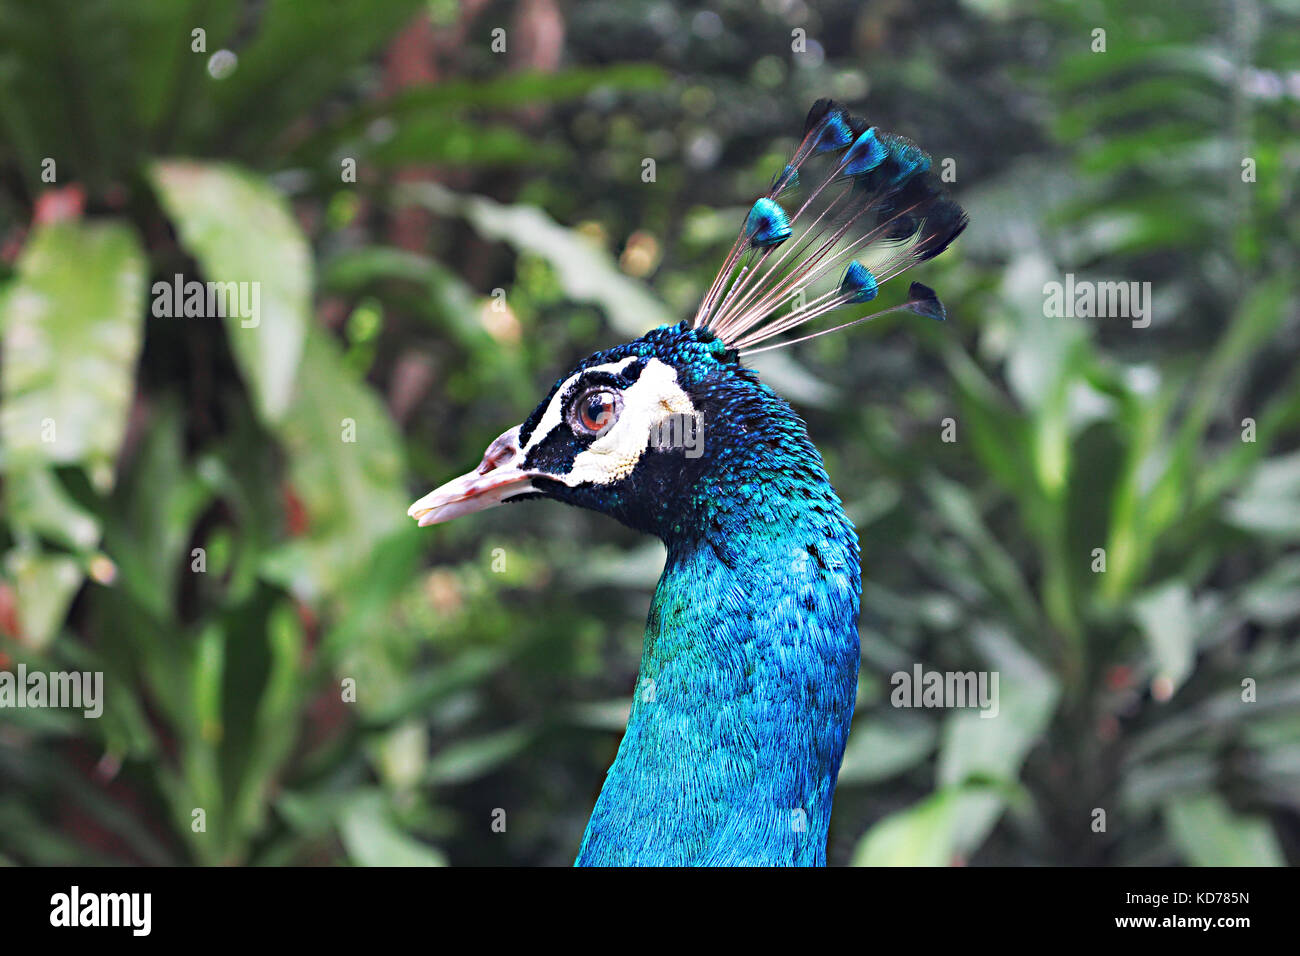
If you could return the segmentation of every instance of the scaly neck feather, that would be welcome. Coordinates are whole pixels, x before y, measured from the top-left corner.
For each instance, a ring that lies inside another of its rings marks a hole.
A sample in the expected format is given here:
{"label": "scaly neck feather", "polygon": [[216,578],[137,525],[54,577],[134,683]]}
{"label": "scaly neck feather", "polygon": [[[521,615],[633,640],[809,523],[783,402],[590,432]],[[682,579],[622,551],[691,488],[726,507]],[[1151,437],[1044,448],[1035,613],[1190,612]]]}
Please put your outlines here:
{"label": "scaly neck feather", "polygon": [[833,791],[852,715],[859,659],[857,627],[861,575],[857,539],[800,420],[780,398],[758,384],[761,409],[714,447],[706,473],[699,478],[690,520],[665,536],[668,555],[649,615],[639,676],[626,732],[590,820],[577,861],[578,865],[823,865]]}

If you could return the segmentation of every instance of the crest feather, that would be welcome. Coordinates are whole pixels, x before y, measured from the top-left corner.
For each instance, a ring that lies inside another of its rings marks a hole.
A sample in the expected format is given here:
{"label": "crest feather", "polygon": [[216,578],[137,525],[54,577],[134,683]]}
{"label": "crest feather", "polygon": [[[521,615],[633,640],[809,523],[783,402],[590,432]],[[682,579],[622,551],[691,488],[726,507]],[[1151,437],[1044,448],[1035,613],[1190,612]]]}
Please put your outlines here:
{"label": "crest feather", "polygon": [[[948,197],[931,170],[931,158],[911,140],[866,125],[831,100],[818,100],[809,112],[800,143],[767,192],[753,204],[737,238],[699,307],[693,326],[710,330],[729,347],[747,353],[785,346],[866,321],[886,312],[908,310],[943,320],[946,312],[933,291],[917,282],[910,286],[908,302],[791,340],[755,347],[835,310],[875,299],[880,286],[913,266],[939,255],[964,229],[969,219],[962,207]],[[813,184],[802,201],[777,200],[803,183]],[[810,176],[804,166],[825,165],[821,175]],[[819,283],[826,289],[814,294]]]}

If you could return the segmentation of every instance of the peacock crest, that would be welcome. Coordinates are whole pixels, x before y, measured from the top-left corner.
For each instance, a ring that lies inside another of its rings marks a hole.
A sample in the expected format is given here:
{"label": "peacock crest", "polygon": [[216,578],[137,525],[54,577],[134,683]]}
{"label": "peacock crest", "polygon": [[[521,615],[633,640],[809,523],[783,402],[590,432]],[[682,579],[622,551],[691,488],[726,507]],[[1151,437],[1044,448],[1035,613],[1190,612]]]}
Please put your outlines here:
{"label": "peacock crest", "polygon": [[905,309],[942,321],[946,311],[931,288],[912,282],[906,302],[798,337],[772,341],[837,310],[873,301],[883,284],[917,264],[939,255],[964,229],[969,219],[963,209],[948,197],[931,169],[931,157],[904,136],[880,132],[825,98],[810,109],[799,146],[763,196],[755,200],[732,247],[694,316],[693,327],[706,329],[743,355],[790,345]]}

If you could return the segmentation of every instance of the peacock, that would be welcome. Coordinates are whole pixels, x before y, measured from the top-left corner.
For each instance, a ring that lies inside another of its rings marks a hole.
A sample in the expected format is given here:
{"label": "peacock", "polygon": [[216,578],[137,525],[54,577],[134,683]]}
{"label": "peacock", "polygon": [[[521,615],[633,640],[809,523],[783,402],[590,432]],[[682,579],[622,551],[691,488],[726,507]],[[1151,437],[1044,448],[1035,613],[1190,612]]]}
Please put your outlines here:
{"label": "peacock", "polygon": [[[879,131],[828,99],[812,106],[796,151],[755,203],[692,320],[653,329],[634,341],[594,353],[559,379],[527,418],[492,441],[477,468],[418,499],[408,511],[424,527],[505,502],[546,497],[606,514],[666,545],[665,565],[649,609],[639,673],[625,732],[582,838],[575,865],[824,865],[833,794],[853,715],[860,658],[858,631],[861,574],[858,538],[800,416],[742,360],[900,310],[942,320],[946,310],[932,289],[914,281],[900,304],[793,337],[817,318],[872,301],[886,281],[942,252],[966,226],[967,214],[943,190],[926,153],[905,137]],[[697,431],[703,442],[681,440]]]}

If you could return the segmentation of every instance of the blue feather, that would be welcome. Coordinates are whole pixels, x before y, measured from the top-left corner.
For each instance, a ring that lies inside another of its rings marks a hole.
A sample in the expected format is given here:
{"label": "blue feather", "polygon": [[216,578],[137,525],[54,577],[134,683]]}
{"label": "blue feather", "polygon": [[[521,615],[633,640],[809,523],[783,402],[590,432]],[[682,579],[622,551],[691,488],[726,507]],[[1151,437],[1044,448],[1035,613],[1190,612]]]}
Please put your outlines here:
{"label": "blue feather", "polygon": [[833,108],[824,118],[820,129],[814,138],[814,150],[819,153],[842,148],[851,144],[855,136],[847,114],[842,110]]}
{"label": "blue feather", "polygon": [[875,276],[859,262],[855,260],[849,264],[840,287],[841,294],[852,295],[847,301],[854,303],[862,303],[870,301],[878,295],[878,285]]}
{"label": "blue feather", "polygon": [[755,247],[764,248],[775,246],[789,238],[791,231],[788,216],[779,204],[769,198],[764,197],[757,200],[748,214],[745,225],[745,233]]}
{"label": "blue feather", "polygon": [[917,314],[929,317],[938,321],[946,321],[946,310],[933,289],[918,282],[912,282],[909,288],[909,299],[908,308]]}
{"label": "blue feather", "polygon": [[859,136],[845,154],[844,165],[844,172],[849,175],[859,175],[873,170],[883,162],[887,155],[887,149],[877,136],[875,127],[868,129]]}
{"label": "blue feather", "polygon": [[928,171],[931,165],[931,158],[914,143],[904,137],[894,134],[886,134],[882,137],[887,151],[887,162],[880,167],[883,174],[882,181],[875,185],[881,190],[887,190],[899,186],[914,175]]}
{"label": "blue feather", "polygon": [[791,165],[786,165],[781,172],[774,178],[768,193],[772,197],[777,196],[785,190],[797,188],[799,184],[799,176],[797,168]]}

